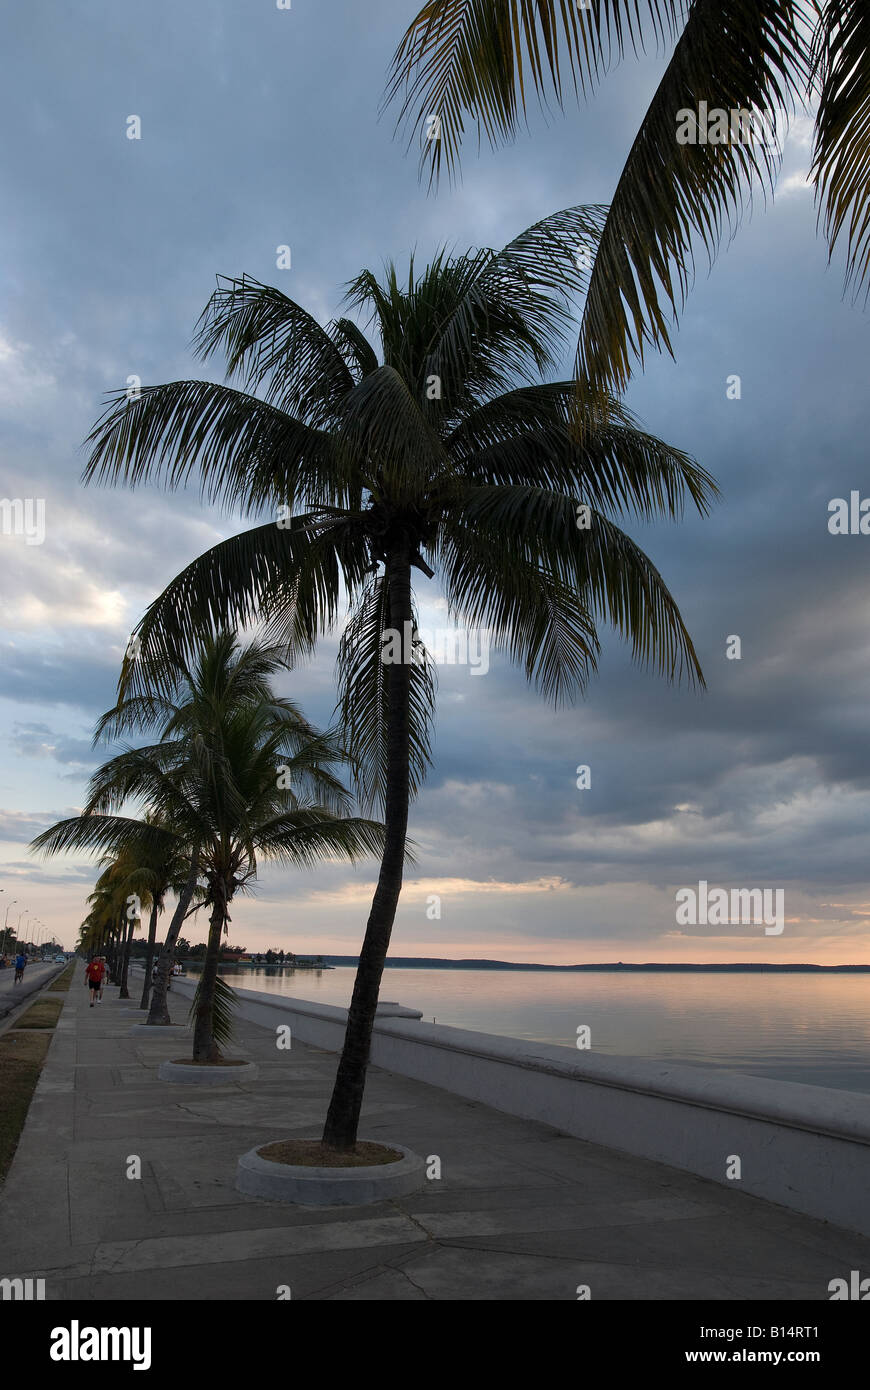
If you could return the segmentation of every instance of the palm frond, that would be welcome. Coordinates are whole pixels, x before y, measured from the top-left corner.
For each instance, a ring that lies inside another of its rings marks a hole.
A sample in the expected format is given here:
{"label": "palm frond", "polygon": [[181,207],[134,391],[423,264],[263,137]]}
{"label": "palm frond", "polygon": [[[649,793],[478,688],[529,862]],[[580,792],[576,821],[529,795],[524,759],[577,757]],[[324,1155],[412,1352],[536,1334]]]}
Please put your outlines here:
{"label": "palm frond", "polygon": [[524,230],[500,251],[485,250],[457,262],[464,275],[454,291],[456,302],[445,319],[427,361],[426,372],[436,374],[446,383],[463,383],[465,391],[453,391],[459,405],[472,408],[482,399],[515,387],[518,378],[533,383],[557,365],[566,345],[577,307],[587,292],[591,267],[607,209],[593,205],[567,208],[550,215]]}
{"label": "palm frond", "polygon": [[527,679],[555,703],[574,700],[585,689],[597,663],[600,645],[593,618],[576,586],[564,582],[557,574],[528,555],[514,536],[506,546],[506,532],[497,525],[482,524],[485,511],[481,508],[473,521],[465,514],[444,526],[437,553],[443,565],[445,589],[450,612],[488,636],[493,649],[506,651],[524,669]]}
{"label": "palm frond", "polygon": [[640,127],[618,181],[602,231],[581,324],[576,363],[577,382],[592,396],[626,389],[635,361],[642,366],[647,347],[672,352],[671,325],[683,306],[693,277],[695,241],[704,246],[711,262],[723,237],[734,231],[753,189],[772,189],[782,153],[770,131],[746,124],[723,144],[698,138],[697,143],[678,143],[677,130],[682,118],[687,134],[703,103],[711,110],[723,110],[733,131],[733,112],[760,113],[778,119],[778,136],[801,93],[808,69],[808,43],[793,0],[694,0],[670,61]]}
{"label": "palm frond", "polygon": [[752,189],[772,187],[779,151],[758,140],[680,144],[676,136],[681,114],[700,111],[700,103],[728,112],[787,113],[800,97],[810,69],[810,48],[805,17],[793,0],[625,0],[597,0],[588,10],[566,0],[430,0],[415,18],[396,52],[386,99],[391,102],[404,93],[399,120],[418,130],[435,115],[440,138],[425,141],[420,163],[436,181],[443,163],[452,176],[468,119],[496,146],[518,131],[530,91],[563,105],[562,63],[571,74],[576,94],[586,95],[615,56],[676,40],[673,53],[629,154],[602,227],[588,291],[577,354],[577,380],[592,399],[626,388],[635,359],[642,365],[647,348],[671,350],[671,327],[682,307],[692,279],[696,240],[713,259],[722,238],[735,226]]}
{"label": "palm frond", "polygon": [[[390,628],[388,586],[383,575],[373,576],[361,595],[344,631],[340,644],[337,665],[339,729],[355,770],[355,780],[362,805],[383,807],[386,793],[388,720],[386,670],[383,658],[383,634]],[[409,750],[410,795],[417,795],[431,761],[436,685],[435,672],[430,663],[414,662],[410,665]]]}
{"label": "palm frond", "polygon": [[[548,587],[555,581],[575,595],[587,619],[607,622],[629,643],[634,660],[675,681],[686,678],[690,685],[705,685],[697,654],[675,602],[657,569],[636,543],[608,519],[592,508],[589,527],[578,528],[575,499],[540,489],[521,487],[481,488],[467,499],[463,518],[466,529],[461,536],[454,528],[453,537],[456,554],[470,541],[472,558],[476,548],[485,543],[495,551],[509,533],[514,551],[526,557],[529,567],[542,570],[542,583]],[[513,557],[499,567],[512,584]],[[502,585],[502,575],[494,568],[494,587]]]}
{"label": "palm frond", "polygon": [[[214,981],[211,1015],[211,1031],[215,1044],[220,1048],[230,1044],[235,1034],[235,1016],[238,1005],[238,997],[236,993],[221,976],[217,975]],[[188,1015],[188,1025],[193,1026],[200,1007],[203,976],[200,975]]]}
{"label": "palm frond", "polygon": [[630,411],[616,398],[607,399],[599,412],[589,410],[582,432],[576,430],[576,383],[558,382],[511,391],[471,413],[448,440],[448,446],[461,462],[462,476],[483,484],[521,484],[569,493],[600,510],[629,513],[647,520],[655,516],[680,517],[688,501],[704,516],[720,493],[711,475],[682,451],[643,431]]}
{"label": "palm frond", "polygon": [[564,99],[562,61],[570,73],[576,95],[591,91],[611,62],[629,46],[636,52],[653,39],[659,45],[675,32],[687,5],[674,0],[598,0],[588,8],[571,0],[429,0],[411,23],[394,56],[384,104],[401,99],[398,123],[410,128],[409,141],[422,134],[421,170],[429,166],[431,183],[436,182],[443,164],[452,178],[458,168],[459,149],[468,121],[495,147],[513,138],[526,115],[528,97],[533,91],[545,105],[551,99],[561,109]]}
{"label": "palm frond", "polygon": [[279,290],[245,275],[240,277],[218,277],[217,287],[200,319],[194,341],[198,355],[205,361],[220,349],[226,357],[228,380],[239,374],[248,391],[262,390],[267,401],[310,420],[324,423],[332,419],[344,394],[354,386],[354,378],[339,345],[311,314]]}
{"label": "palm frond", "polygon": [[131,487],[158,481],[171,490],[182,488],[198,473],[204,500],[260,513],[321,495],[327,482],[331,488],[344,468],[334,434],[315,428],[269,402],[222,384],[190,380],[142,388],[138,397],[129,398],[124,390],[110,393],[105,409],[85,442],[92,447],[82,476],[86,482],[123,483]]}
{"label": "palm frond", "polygon": [[188,565],[150,606],[137,629],[141,647],[139,658],[126,658],[118,685],[121,697],[173,689],[179,657],[189,657],[196,644],[196,634],[223,628],[242,628],[265,621],[273,645],[282,646],[287,657],[310,652],[320,632],[337,622],[344,599],[343,584],[352,592],[363,580],[371,559],[363,538],[352,533],[341,516],[304,514],[291,519],[283,529],[276,523],[253,528],[218,544]]}
{"label": "palm frond", "polygon": [[813,51],[813,78],[819,94],[812,176],[831,256],[842,233],[847,235],[846,286],[851,284],[856,295],[863,289],[866,296],[870,271],[870,63],[870,9],[865,0],[826,0],[821,10]]}
{"label": "palm frond", "polygon": [[382,855],[384,844],[384,826],[379,822],[358,817],[334,817],[321,807],[309,807],[300,810],[284,812],[257,828],[257,841],[260,852],[277,861],[300,868],[310,868],[323,859],[334,857],[353,863],[360,859]]}
{"label": "palm frond", "polygon": [[145,822],[129,817],[111,814],[87,813],[62,820],[35,837],[30,845],[31,851],[47,856],[72,850],[85,850],[115,855],[132,846],[143,858],[157,858],[177,853],[179,841],[176,835],[160,826],[148,826]]}

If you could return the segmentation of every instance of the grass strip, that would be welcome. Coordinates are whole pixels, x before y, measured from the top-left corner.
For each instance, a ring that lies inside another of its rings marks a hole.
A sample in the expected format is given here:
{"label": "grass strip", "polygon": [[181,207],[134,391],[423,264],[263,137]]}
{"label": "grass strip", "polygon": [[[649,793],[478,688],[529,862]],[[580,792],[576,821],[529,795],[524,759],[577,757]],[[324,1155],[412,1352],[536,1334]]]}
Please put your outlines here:
{"label": "grass strip", "polygon": [[51,1042],[51,1036],[44,1032],[19,1032],[16,1028],[0,1036],[0,1155],[0,1185],[4,1182],[20,1139],[34,1091]]}
{"label": "grass strip", "polygon": [[51,1029],[55,1027],[63,1007],[63,1001],[43,997],[36,1002],[20,1017],[16,1021],[15,1025],[16,1029]]}
{"label": "grass strip", "polygon": [[75,969],[74,963],[70,963],[65,970],[48,988],[48,992],[67,992],[70,987]]}

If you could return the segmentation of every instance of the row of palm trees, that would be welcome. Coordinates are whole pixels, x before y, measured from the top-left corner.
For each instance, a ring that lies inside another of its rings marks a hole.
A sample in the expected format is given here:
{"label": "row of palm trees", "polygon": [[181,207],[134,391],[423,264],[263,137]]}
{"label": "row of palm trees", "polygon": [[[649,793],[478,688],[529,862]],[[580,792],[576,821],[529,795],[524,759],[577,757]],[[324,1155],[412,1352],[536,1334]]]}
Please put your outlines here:
{"label": "row of palm trees", "polygon": [[[164,869],[161,892],[152,880],[152,913],[171,886],[178,902],[162,948],[149,1021],[166,1019],[165,985],[174,941],[189,910],[210,911],[208,946],[196,1012],[194,1058],[215,1058],[214,1011],[219,944],[234,896],[251,886],[261,858],[308,865],[326,853],[352,859],[377,851],[380,861],[323,1140],[341,1150],[355,1145],[379,989],[402,886],[410,806],[430,763],[436,687],[432,664],[382,662],[382,634],[417,619],[413,576],[439,580],[451,617],[483,628],[549,700],[576,699],[597,667],[600,623],[609,622],[629,643],[634,657],[669,678],[704,683],[694,647],[664,579],[618,521],[680,517],[686,504],[704,515],[717,492],[711,476],[683,451],[645,432],[617,398],[588,407],[578,432],[575,382],[558,379],[558,367],[590,275],[575,255],[578,241],[598,237],[602,209],[575,206],[532,225],[502,249],[438,254],[427,265],[362,272],[348,287],[347,310],[369,323],[372,339],[347,315],[324,325],[281,291],[248,278],[220,279],[198,326],[194,347],[202,359],[225,354],[226,382],[186,380],[113,395],[90,436],[86,481],[177,489],[197,480],[204,497],[250,518],[252,525],[190,563],[148,608],[121,668],[117,706],[100,722],[99,735],[158,734],[157,742],[123,749],[95,774],[83,815],[54,827],[35,842],[48,852],[85,847]],[[321,735],[268,686],[282,662],[297,663],[346,617],[339,648],[336,730]],[[353,816],[338,767],[348,773],[364,818]],[[278,763],[293,769],[293,791],[275,785]],[[233,633],[254,627],[258,641],[238,651]],[[578,503],[588,507],[588,526],[577,528]],[[124,804],[139,800],[140,815],[124,815]]]}
{"label": "row of palm trees", "polygon": [[120,963],[120,995],[129,998],[127,983],[130,946],[141,906],[150,908],[148,949],[141,1007],[147,1007],[158,917],[171,890],[178,902],[161,950],[147,1021],[154,1026],[169,1023],[166,992],[176,940],[186,915],[201,908],[209,912],[208,942],[194,1010],[193,1061],[214,1062],[222,1057],[215,1027],[221,1010],[217,975],[221,941],[230,920],[230,903],[255,881],[261,858],[306,867],[326,856],[355,860],[378,851],[384,839],[378,823],[349,814],[352,799],[334,770],[347,760],[334,735],[316,730],[291,700],[275,695],[270,678],[285,665],[281,653],[256,641],[241,646],[233,634],[222,632],[197,639],[191,666],[178,662],[170,688],[124,699],[98,722],[97,736],[118,740],[126,733],[157,734],[156,741],[117,752],[93,774],[84,811],[44,831],[32,847],[49,854],[76,849],[99,850],[107,859],[92,896],[85,945],[102,929],[116,935]]}

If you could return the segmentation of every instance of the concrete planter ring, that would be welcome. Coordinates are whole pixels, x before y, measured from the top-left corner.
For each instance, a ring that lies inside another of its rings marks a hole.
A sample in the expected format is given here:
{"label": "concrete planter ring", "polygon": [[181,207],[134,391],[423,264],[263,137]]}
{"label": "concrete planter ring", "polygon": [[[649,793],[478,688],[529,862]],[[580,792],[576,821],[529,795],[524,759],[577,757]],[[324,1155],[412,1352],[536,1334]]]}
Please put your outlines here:
{"label": "concrete planter ring", "polygon": [[231,1065],[204,1065],[174,1061],[165,1061],[160,1064],[158,1071],[158,1079],[170,1082],[199,1085],[224,1085],[256,1079],[259,1067],[254,1063],[242,1061]]}
{"label": "concrete planter ring", "polygon": [[245,1195],[272,1201],[280,1201],[315,1207],[325,1206],[365,1205],[412,1193],[422,1188],[425,1178],[425,1160],[401,1145],[390,1142],[387,1146],[403,1155],[395,1162],[370,1166],[344,1167],[319,1167],[287,1164],[263,1158],[257,1149],[250,1150],[239,1159],[235,1187]]}

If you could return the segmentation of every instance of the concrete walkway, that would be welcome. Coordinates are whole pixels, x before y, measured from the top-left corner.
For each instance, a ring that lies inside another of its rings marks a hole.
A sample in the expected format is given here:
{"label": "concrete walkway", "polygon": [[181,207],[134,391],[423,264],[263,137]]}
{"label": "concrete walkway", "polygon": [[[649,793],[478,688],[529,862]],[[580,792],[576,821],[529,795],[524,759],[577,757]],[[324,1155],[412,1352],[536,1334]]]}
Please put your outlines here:
{"label": "concrete walkway", "polygon": [[[591,1145],[408,1079],[372,1069],[367,1089],[361,1137],[404,1143],[423,1156],[438,1155],[443,1175],[417,1195],[371,1207],[312,1210],[244,1198],[233,1188],[237,1157],[254,1145],[289,1136],[317,1136],[326,1108],[337,1058],[303,1045],[278,1052],[273,1034],[250,1023],[240,1024],[237,1053],[260,1064],[258,1080],[206,1089],[158,1082],[157,1062],[187,1052],[180,1039],[129,1037],[129,1026],[143,1017],[109,986],[102,1004],[91,1010],[77,969],[13,1166],[0,1198],[0,1277],[45,1277],[48,1300],[276,1300],[280,1286],[289,1286],[293,1300],[576,1300],[578,1285],[588,1285],[592,1300],[828,1300],[828,1281],[858,1269],[870,1274],[870,1241],[675,1170]],[[169,997],[176,1021],[185,1020],[190,1001]],[[126,1177],[131,1156],[141,1158],[141,1179]]]}

